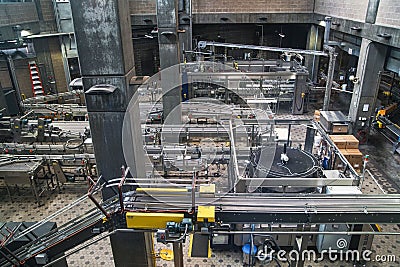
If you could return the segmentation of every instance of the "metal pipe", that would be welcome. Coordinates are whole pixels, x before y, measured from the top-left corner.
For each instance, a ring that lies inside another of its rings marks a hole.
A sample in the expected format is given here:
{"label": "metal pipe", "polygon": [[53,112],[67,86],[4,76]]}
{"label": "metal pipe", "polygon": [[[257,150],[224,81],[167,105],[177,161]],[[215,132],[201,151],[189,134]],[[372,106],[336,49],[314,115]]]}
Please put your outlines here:
{"label": "metal pipe", "polygon": [[93,187],[87,195],[90,200],[92,200],[92,201],[99,210],[108,218],[110,218],[111,217],[109,213],[105,210],[93,196],[93,193],[96,188],[97,184],[93,186]]}
{"label": "metal pipe", "polygon": [[[315,72],[314,74],[315,69],[316,59],[316,55],[313,55],[312,66],[312,71],[311,76],[314,82],[315,78],[314,79]],[[311,26],[316,28],[316,35],[315,39],[314,50],[318,49],[317,48],[318,39],[319,35],[319,30],[317,26]]]}
{"label": "metal pipe", "polygon": [[400,235],[400,232],[374,232],[370,231],[366,232],[358,231],[340,231],[336,232],[318,231],[212,231],[212,234],[220,234],[224,235],[231,234],[242,234],[263,235],[283,235],[287,234],[296,235],[314,235],[318,234],[335,235],[383,235],[381,236],[389,235],[393,236]]}
{"label": "metal pipe", "polygon": [[128,170],[129,172],[129,167],[128,167],[125,172],[125,167],[123,166],[121,167],[122,173],[122,177],[119,184],[118,185],[119,202],[120,204],[121,213],[124,212],[123,196],[122,187],[124,185],[127,174]]}
{"label": "metal pipe", "polygon": [[335,53],[335,49],[332,47],[328,48],[328,45],[323,48],[328,49],[329,55],[329,61],[327,77],[326,83],[326,87],[324,99],[323,108],[324,111],[329,110],[330,99],[333,82],[334,71],[335,69],[335,65],[337,54]]}
{"label": "metal pipe", "polygon": [[10,263],[14,265],[12,266],[15,266],[15,262],[3,252],[0,250],[0,254]]}
{"label": "metal pipe", "polygon": [[235,180],[233,184],[234,188],[234,192],[236,193],[236,185],[238,181],[239,174],[239,170],[237,160],[236,150],[235,147],[236,147],[235,142],[235,137],[234,137],[232,121],[230,119],[229,121],[229,127],[230,133],[229,131],[230,137],[230,141],[232,149],[233,155],[233,159],[232,163],[234,168],[234,176]]}
{"label": "metal pipe", "polygon": [[192,196],[192,212],[195,212],[195,207],[196,209],[195,202],[196,204],[195,199],[196,186],[197,174],[198,174],[197,171],[194,170],[193,176],[192,187],[191,198]]}
{"label": "metal pipe", "polygon": [[76,201],[62,208],[56,212],[45,219],[37,223],[36,223],[30,227],[16,235],[14,237],[12,240],[15,240],[31,232],[36,229],[55,218],[61,214],[79,204],[85,200],[86,199],[86,195],[84,195],[76,200]]}
{"label": "metal pipe", "polygon": [[190,50],[192,50],[193,49],[192,44],[193,43],[192,36],[193,35],[192,32],[192,28],[193,24],[192,19],[193,15],[192,17],[192,0],[189,0],[189,20],[190,18],[189,25],[189,33],[188,31],[190,43],[187,44],[189,45],[187,49]]}
{"label": "metal pipe", "polygon": [[205,48],[206,46],[219,47],[226,47],[244,49],[260,50],[264,51],[283,52],[302,54],[316,55],[321,56],[328,56],[327,52],[315,50],[307,50],[288,48],[273,47],[263,46],[249,45],[241,44],[223,43],[208,41],[201,41],[197,44],[199,48]]}
{"label": "metal pipe", "polygon": [[67,257],[76,253],[83,249],[88,247],[97,242],[113,234],[116,231],[114,231],[95,239],[90,242],[86,243],[83,245],[79,247],[69,251],[69,252],[58,258],[43,266],[41,267],[47,267],[51,266],[56,263]]}
{"label": "metal pipe", "polygon": [[31,110],[24,115],[19,118],[21,120],[25,119],[27,117],[33,113],[35,112],[32,110]]}
{"label": "metal pipe", "polygon": [[20,262],[20,259],[9,249],[5,246],[1,248],[7,251],[6,252],[10,255],[11,255],[11,257],[19,262]]}
{"label": "metal pipe", "polygon": [[173,245],[174,262],[174,266],[177,267],[183,267],[183,247],[181,242],[174,242]]}
{"label": "metal pipe", "polygon": [[324,44],[328,44],[329,42],[330,33],[332,20],[332,17],[326,16],[324,20],[326,24],[325,26],[324,37]]}
{"label": "metal pipe", "polygon": [[376,184],[378,187],[383,193],[383,194],[387,194],[386,190],[385,192],[384,190],[372,174],[368,169],[366,171],[370,176]]}

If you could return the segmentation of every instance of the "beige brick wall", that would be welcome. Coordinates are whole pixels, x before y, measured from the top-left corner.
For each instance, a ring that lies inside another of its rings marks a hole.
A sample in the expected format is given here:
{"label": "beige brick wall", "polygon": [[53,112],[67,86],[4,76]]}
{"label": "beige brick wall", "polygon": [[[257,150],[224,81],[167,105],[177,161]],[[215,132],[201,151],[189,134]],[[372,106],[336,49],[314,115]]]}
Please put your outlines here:
{"label": "beige brick wall", "polygon": [[44,21],[55,21],[55,18],[53,4],[51,0],[40,0],[40,2],[43,18]]}
{"label": "beige brick wall", "polygon": [[53,32],[57,31],[57,27],[55,17],[53,4],[52,0],[39,0],[40,2],[41,9],[43,18],[43,22],[41,26],[41,31],[49,32]]}
{"label": "beige brick wall", "polygon": [[54,78],[56,82],[56,87],[58,92],[63,92],[68,91],[65,74],[60,47],[59,40],[58,38],[50,38],[48,39],[49,43],[49,46],[50,54],[52,62],[54,75]]}
{"label": "beige brick wall", "polygon": [[10,25],[15,24],[27,22],[38,21],[38,16],[36,10],[35,3],[27,3],[0,3],[0,26],[6,25]]}
{"label": "beige brick wall", "polygon": [[[14,65],[19,87],[22,94],[24,94],[28,97],[32,97],[32,90],[31,85],[30,74],[28,64],[29,59],[17,59],[19,60],[14,60]],[[0,64],[0,82],[3,88],[12,87],[11,79],[8,70],[7,65],[5,61],[1,61]]]}
{"label": "beige brick wall", "polygon": [[156,12],[156,0],[130,0],[129,5],[131,15],[132,14],[155,14]]}
{"label": "beige brick wall", "polygon": [[380,3],[378,11],[376,20],[376,24],[384,25],[387,26],[391,26],[400,27],[400,4],[399,0],[380,0]]}
{"label": "beige brick wall", "polygon": [[[245,0],[247,1],[239,0],[193,0],[193,13],[293,13],[312,13],[314,0]],[[154,14],[156,11],[156,0],[130,0],[130,8],[131,14]]]}
{"label": "beige brick wall", "polygon": [[313,9],[313,0],[249,0],[245,1],[241,0],[193,0],[193,12],[196,13],[312,13]]}
{"label": "beige brick wall", "polygon": [[[325,15],[342,18],[349,19],[362,22],[365,22],[365,19],[368,6],[368,0],[359,0],[355,1],[339,0],[315,0],[315,8],[314,12]],[[392,0],[395,1],[397,0]]]}

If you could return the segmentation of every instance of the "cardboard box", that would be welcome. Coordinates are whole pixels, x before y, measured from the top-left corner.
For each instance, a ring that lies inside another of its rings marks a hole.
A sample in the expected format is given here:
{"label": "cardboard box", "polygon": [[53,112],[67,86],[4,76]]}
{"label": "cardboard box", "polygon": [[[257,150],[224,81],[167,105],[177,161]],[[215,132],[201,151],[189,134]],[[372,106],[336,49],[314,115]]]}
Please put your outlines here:
{"label": "cardboard box", "polygon": [[358,149],[359,147],[359,140],[355,137],[352,135],[347,135],[346,138],[346,149]]}
{"label": "cardboard box", "polygon": [[332,126],[332,133],[348,133],[348,125],[346,124],[339,124],[333,123]]}
{"label": "cardboard box", "polygon": [[360,169],[362,168],[363,160],[363,156],[362,152],[358,149],[342,149],[344,150],[340,150],[340,151],[345,157],[348,161],[353,167],[355,169]]}
{"label": "cardboard box", "polygon": [[362,163],[363,156],[362,152],[358,149],[346,149],[347,155],[349,155],[349,156],[351,160],[352,161],[356,162],[361,161]]}
{"label": "cardboard box", "polygon": [[320,110],[315,110],[314,115],[314,120],[318,122],[320,121]]}
{"label": "cardboard box", "polygon": [[357,138],[352,135],[331,135],[329,136],[331,139],[339,149],[358,149],[359,145],[359,142]]}
{"label": "cardboard box", "polygon": [[341,135],[329,135],[329,136],[335,145],[340,149],[345,149],[346,147],[347,140]]}

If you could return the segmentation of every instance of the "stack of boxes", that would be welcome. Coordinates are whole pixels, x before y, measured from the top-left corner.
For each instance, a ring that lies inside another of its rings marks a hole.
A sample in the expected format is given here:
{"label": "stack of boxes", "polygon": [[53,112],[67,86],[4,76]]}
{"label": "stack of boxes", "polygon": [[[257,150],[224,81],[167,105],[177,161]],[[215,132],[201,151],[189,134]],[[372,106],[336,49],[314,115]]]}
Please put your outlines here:
{"label": "stack of boxes", "polygon": [[320,110],[315,110],[314,115],[314,121],[319,122],[320,120]]}
{"label": "stack of boxes", "polygon": [[[331,140],[332,140],[339,149],[341,154],[343,154],[348,161],[353,167],[356,171],[361,172],[363,161],[363,155],[361,151],[359,149],[359,142],[357,138],[356,138],[352,135],[330,135]],[[335,164],[335,168],[340,167],[342,167],[337,164],[340,164],[340,160],[336,160]]]}

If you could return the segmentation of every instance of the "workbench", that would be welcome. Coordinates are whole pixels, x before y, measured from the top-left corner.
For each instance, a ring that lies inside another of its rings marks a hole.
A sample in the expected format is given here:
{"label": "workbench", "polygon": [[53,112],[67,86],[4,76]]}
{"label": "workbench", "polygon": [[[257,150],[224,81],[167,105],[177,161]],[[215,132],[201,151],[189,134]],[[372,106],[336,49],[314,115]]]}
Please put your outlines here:
{"label": "workbench", "polygon": [[27,185],[31,188],[33,196],[34,196],[39,206],[40,204],[39,195],[40,197],[41,192],[39,192],[40,188],[40,184],[38,180],[39,179],[37,175],[43,168],[42,161],[20,160],[11,160],[7,161],[0,162],[0,179],[4,179],[8,194],[12,201],[11,189],[10,191],[11,186],[25,186]]}

